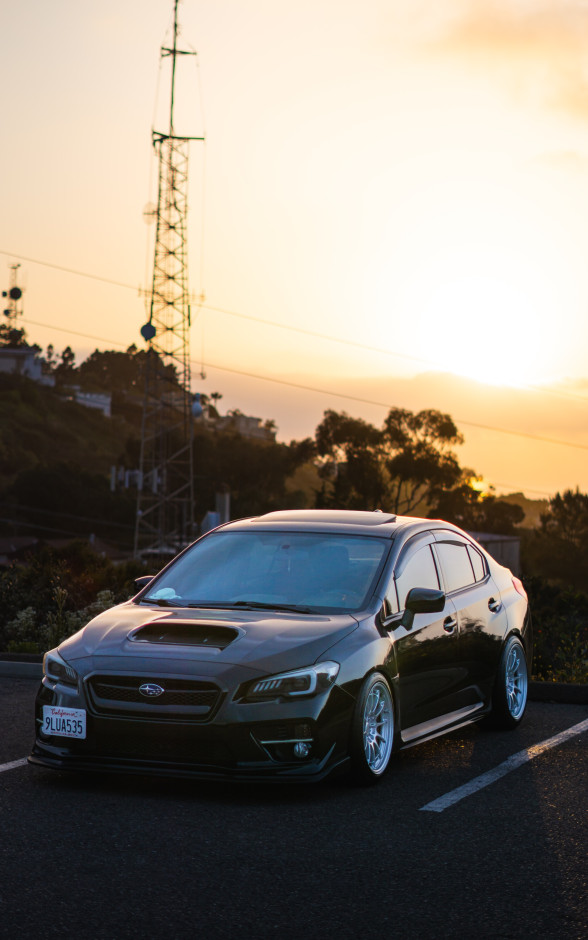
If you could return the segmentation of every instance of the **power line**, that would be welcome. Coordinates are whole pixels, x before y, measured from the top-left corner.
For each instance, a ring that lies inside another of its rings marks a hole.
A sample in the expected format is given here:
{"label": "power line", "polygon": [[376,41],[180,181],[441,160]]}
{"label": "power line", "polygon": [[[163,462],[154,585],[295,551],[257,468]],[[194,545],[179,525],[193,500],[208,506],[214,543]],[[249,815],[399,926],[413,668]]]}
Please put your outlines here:
{"label": "power line", "polygon": [[[103,526],[114,527],[130,531],[134,531],[134,525],[111,521],[107,519],[83,516],[58,510],[49,510],[38,507],[19,504],[16,506],[5,504],[0,504],[0,511],[20,511],[43,515],[56,516],[60,519],[68,519],[80,522],[85,522]],[[18,523],[18,519],[13,521]]]}
{"label": "power line", "polygon": [[58,265],[54,263],[43,261],[0,249],[0,254],[10,257],[14,257],[26,262],[39,265],[77,276],[87,278],[111,285],[133,290],[134,291],[140,293],[140,289],[137,285],[133,285],[90,273]]}
{"label": "power line", "polygon": [[125,350],[130,347],[126,344],[122,343],[102,337],[98,337],[93,335],[37,321],[32,320],[27,317],[22,317],[20,322],[49,329],[71,335],[77,336],[84,339],[89,339],[109,345],[117,346]]}
{"label": "power line", "polygon": [[[215,312],[267,326],[355,348],[425,365],[438,367],[438,363],[419,357],[331,335],[251,315],[204,303],[198,303],[199,308]],[[141,296],[141,289],[134,285],[89,273],[9,252],[0,249],[0,254],[47,267],[78,276],[88,278],[115,286],[131,290]],[[527,384],[520,387],[539,394],[574,400],[588,405],[588,397],[561,390],[549,389],[534,385]],[[87,335],[65,330],[75,335],[85,336]],[[123,348],[124,344],[116,343]],[[112,342],[108,340],[100,340],[104,342]]]}
{"label": "power line", "polygon": [[[328,389],[321,388],[274,377],[266,376],[208,362],[198,363],[194,359],[190,363],[196,367],[207,367],[253,379],[269,382],[318,394],[331,396],[359,403],[385,408],[393,407],[390,402],[382,402]],[[581,450],[588,450],[588,445],[550,438],[525,432],[478,423],[457,417],[453,419],[460,425],[521,438],[551,445],[568,447]],[[102,338],[98,338],[87,334],[33,321],[23,317],[23,322],[98,341],[128,349],[124,344]]]}
{"label": "power line", "polygon": [[[438,366],[438,364],[426,359],[412,355],[393,351],[378,346],[374,346],[326,334],[287,324],[280,323],[251,315],[244,314],[223,308],[203,303],[199,305],[204,309],[220,313],[272,327],[286,330],[314,338],[337,343],[368,351],[377,353],[430,366]],[[543,388],[539,386],[529,385],[524,385],[519,387],[538,393],[573,399],[588,404],[588,397],[567,392]]]}
{"label": "power line", "polygon": [[[33,529],[36,533],[47,532],[72,538],[84,539],[84,534],[77,531],[52,527],[36,522],[26,522],[9,518],[0,518],[0,523],[10,525],[20,529],[24,528]],[[109,536],[104,539],[119,548],[124,549],[129,549],[130,543],[125,544],[119,541],[115,541]],[[3,535],[2,538],[9,538],[14,536],[7,536]]]}
{"label": "power line", "polygon": [[[330,390],[308,386],[282,379],[273,378],[217,365],[207,362],[204,366],[241,375],[247,377],[269,381],[299,389],[321,394],[325,394],[358,402],[385,408],[394,407],[389,403],[377,401]],[[455,422],[460,425],[464,425],[478,429],[495,432],[560,446],[565,446],[588,451],[588,446],[571,442],[548,438],[523,432],[473,422],[455,417]]]}

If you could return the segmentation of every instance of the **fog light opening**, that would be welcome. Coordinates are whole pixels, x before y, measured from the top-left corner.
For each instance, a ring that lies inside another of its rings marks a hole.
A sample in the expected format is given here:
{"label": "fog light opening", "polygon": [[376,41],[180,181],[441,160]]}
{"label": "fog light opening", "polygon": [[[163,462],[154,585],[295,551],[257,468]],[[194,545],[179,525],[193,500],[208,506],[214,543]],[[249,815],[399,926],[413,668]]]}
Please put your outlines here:
{"label": "fog light opening", "polygon": [[304,759],[308,757],[310,753],[310,745],[305,742],[298,742],[294,745],[293,750],[294,756],[299,759]]}

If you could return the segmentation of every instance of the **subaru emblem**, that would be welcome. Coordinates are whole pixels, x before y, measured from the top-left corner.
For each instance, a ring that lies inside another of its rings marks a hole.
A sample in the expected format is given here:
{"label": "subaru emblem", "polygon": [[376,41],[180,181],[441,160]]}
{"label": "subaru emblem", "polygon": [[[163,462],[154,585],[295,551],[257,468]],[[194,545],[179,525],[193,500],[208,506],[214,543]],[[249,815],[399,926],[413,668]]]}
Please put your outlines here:
{"label": "subaru emblem", "polygon": [[139,692],[143,695],[147,697],[157,697],[164,693],[164,688],[159,685],[155,683],[143,683],[139,688]]}

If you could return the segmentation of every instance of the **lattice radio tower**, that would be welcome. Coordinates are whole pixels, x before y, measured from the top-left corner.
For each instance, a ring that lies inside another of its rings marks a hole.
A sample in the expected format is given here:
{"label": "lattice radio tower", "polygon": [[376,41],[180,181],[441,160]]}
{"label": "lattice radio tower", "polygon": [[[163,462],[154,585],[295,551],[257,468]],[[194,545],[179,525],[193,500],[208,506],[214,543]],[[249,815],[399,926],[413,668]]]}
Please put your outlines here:
{"label": "lattice radio tower", "polygon": [[8,307],[4,310],[4,314],[7,318],[11,327],[18,328],[18,319],[22,314],[22,289],[18,286],[17,281],[18,270],[21,266],[19,263],[11,265],[11,271],[10,286],[9,291],[2,291],[2,297],[7,299],[8,303]]}
{"label": "lattice radio tower", "polygon": [[190,140],[204,141],[203,137],[180,136],[174,132],[174,104],[177,62],[179,57],[197,53],[178,49],[178,0],[174,1],[173,45],[161,47],[161,58],[171,57],[171,91],[168,132],[153,131],[153,145],[157,154],[159,170],[155,244],[149,320],[140,331],[148,345],[145,369],[145,383],[134,551],[136,557],[153,554],[165,557],[176,553],[194,538],[193,423],[189,344],[190,310],[188,285],[187,230],[188,161]]}

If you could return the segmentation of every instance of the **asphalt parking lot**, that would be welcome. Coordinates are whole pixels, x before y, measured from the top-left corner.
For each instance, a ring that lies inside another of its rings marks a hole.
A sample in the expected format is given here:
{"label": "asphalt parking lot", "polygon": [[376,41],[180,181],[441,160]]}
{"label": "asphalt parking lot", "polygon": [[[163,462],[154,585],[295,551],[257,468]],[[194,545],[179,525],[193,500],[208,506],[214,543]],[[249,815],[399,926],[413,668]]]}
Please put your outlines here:
{"label": "asphalt parking lot", "polygon": [[[37,684],[34,680],[0,677],[0,937],[120,938],[133,937],[313,937],[520,938],[584,938],[588,932],[587,865],[588,727],[586,706],[531,702],[523,726],[510,733],[485,732],[475,725],[400,754],[383,782],[373,789],[354,789],[341,779],[313,786],[208,784],[140,777],[75,776],[33,768],[21,762],[30,749],[33,730],[32,706]],[[426,807],[540,743],[577,726],[581,728],[492,782],[435,812]]]}

